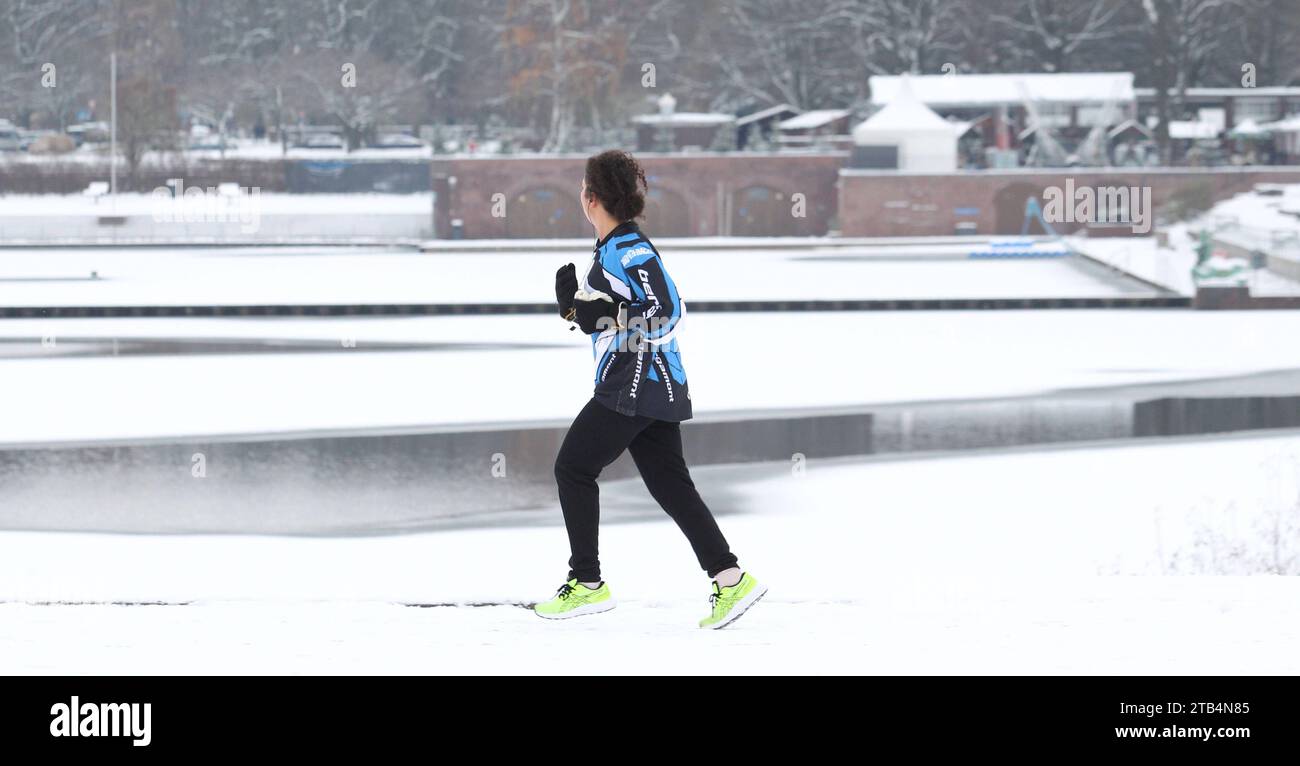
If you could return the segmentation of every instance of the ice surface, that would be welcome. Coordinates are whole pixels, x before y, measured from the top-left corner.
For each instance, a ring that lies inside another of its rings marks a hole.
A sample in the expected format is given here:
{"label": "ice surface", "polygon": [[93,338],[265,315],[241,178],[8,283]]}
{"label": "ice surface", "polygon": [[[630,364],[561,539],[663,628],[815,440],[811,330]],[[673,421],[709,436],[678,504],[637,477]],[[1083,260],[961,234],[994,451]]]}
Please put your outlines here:
{"label": "ice surface", "polygon": [[[81,337],[310,338],[332,340],[339,349],[322,353],[164,356],[34,357],[0,358],[0,443],[152,436],[178,436],[414,425],[458,427],[482,423],[567,422],[591,395],[591,344],[554,315],[322,320],[256,319],[11,320],[0,322],[0,338],[17,339],[13,353],[39,351],[42,337],[68,344]],[[1103,311],[839,312],[817,313],[690,314],[678,335],[697,413],[1015,396],[1069,388],[1208,378],[1300,367],[1300,311],[1204,312],[1161,310]],[[487,344],[482,350],[373,351],[366,341]],[[526,380],[527,395],[519,395],[520,380]]]}
{"label": "ice surface", "polygon": [[[721,471],[743,499],[718,519],[742,565],[771,586],[768,596],[726,631],[700,632],[694,623],[707,612],[707,582],[677,528],[668,519],[604,525],[601,538],[604,573],[621,605],[608,614],[562,622],[544,622],[517,605],[548,597],[563,577],[568,550],[557,508],[553,526],[470,530],[378,538],[168,537],[0,532],[0,673],[569,673],[563,658],[579,653],[596,673],[1044,673],[1263,674],[1300,672],[1300,577],[1237,576],[1265,570],[1272,556],[1269,530],[1300,515],[1300,433],[1280,435],[1046,450],[916,460],[811,462],[801,477],[785,464],[698,470],[707,496]],[[638,482],[606,484],[606,502],[635,501]],[[184,606],[40,605],[45,602],[182,601]],[[499,603],[503,606],[411,608],[403,604]],[[1295,567],[1297,534],[1281,545]]]}
{"label": "ice surface", "polygon": [[[565,251],[520,252],[518,242],[505,251],[427,252],[378,248],[84,249],[0,250],[0,306],[60,306],[308,304],[547,303],[553,301],[554,271],[564,263],[590,260],[590,245]],[[679,250],[660,248],[684,301],[808,300],[935,298],[1111,297],[1146,291],[1138,283],[1117,279],[1074,258],[1018,259],[966,259],[971,252],[989,250],[987,243],[909,248],[895,247]]]}

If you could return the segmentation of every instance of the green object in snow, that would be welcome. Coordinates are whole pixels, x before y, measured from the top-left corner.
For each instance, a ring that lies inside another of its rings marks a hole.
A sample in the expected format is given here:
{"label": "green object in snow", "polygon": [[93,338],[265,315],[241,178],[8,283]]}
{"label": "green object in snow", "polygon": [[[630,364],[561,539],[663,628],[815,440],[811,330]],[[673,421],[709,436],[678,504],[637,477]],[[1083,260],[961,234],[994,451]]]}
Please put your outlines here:
{"label": "green object in snow", "polygon": [[1217,260],[1198,264],[1192,271],[1194,281],[1199,282],[1210,280],[1236,280],[1238,284],[1244,284],[1247,280],[1249,271],[1241,261],[1226,261],[1222,258]]}
{"label": "green object in snow", "polygon": [[1198,245],[1196,246],[1197,260],[1196,264],[1198,268],[1209,259],[1212,253],[1212,241],[1208,230],[1202,229],[1200,232]]}

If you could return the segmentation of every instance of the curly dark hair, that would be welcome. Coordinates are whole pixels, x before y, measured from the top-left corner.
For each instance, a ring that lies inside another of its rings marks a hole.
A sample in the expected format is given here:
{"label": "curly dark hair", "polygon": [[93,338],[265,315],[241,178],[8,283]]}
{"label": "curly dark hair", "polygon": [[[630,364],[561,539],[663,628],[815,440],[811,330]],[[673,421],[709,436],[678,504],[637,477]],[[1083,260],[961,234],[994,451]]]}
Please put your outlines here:
{"label": "curly dark hair", "polygon": [[644,211],[647,186],[643,168],[630,153],[620,150],[609,150],[591,157],[587,161],[585,171],[585,182],[588,193],[593,194],[611,216],[620,221],[628,221],[641,217]]}

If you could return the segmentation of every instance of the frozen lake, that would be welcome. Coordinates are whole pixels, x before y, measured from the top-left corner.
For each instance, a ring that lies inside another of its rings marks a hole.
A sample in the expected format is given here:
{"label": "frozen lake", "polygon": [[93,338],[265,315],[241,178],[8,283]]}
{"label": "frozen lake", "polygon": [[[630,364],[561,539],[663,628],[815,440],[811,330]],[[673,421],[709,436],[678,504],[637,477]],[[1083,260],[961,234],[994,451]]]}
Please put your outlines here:
{"label": "frozen lake", "polygon": [[[112,248],[0,250],[0,306],[152,306],[306,304],[544,303],[553,301],[554,272],[562,263],[589,260],[590,247],[576,247],[570,252],[520,252],[518,243],[510,251],[436,252],[375,248]],[[666,264],[688,306],[691,301],[907,299],[956,298],[1097,298],[1152,294],[1151,288],[1076,256],[1035,258],[985,258],[969,256],[989,251],[988,245],[824,247],[695,250],[660,248]]]}
{"label": "frozen lake", "polygon": [[[590,396],[593,363],[589,341],[556,317],[534,315],[344,319],[105,319],[7,320],[0,322],[0,374],[7,395],[0,400],[0,443],[238,434],[381,427],[461,428],[512,423],[567,423]],[[1204,312],[1181,310],[1056,311],[704,313],[688,316],[679,336],[696,412],[706,414],[1015,396],[1069,389],[1214,378],[1300,368],[1300,311]],[[171,353],[205,343],[211,353]],[[527,375],[529,395],[517,395],[518,377]]]}

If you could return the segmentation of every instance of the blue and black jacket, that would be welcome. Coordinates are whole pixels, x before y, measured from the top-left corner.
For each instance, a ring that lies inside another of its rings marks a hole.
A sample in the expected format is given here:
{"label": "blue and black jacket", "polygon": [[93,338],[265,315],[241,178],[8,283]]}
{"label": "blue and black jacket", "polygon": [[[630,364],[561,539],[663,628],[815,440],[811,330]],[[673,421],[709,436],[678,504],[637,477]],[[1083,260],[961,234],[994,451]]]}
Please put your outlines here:
{"label": "blue and black jacket", "polygon": [[693,416],[686,376],[675,335],[687,311],[653,244],[632,220],[618,225],[596,244],[582,289],[603,291],[621,306],[617,325],[591,335],[595,360],[595,399],[614,410],[627,416],[640,415],[668,421],[684,421]]}

